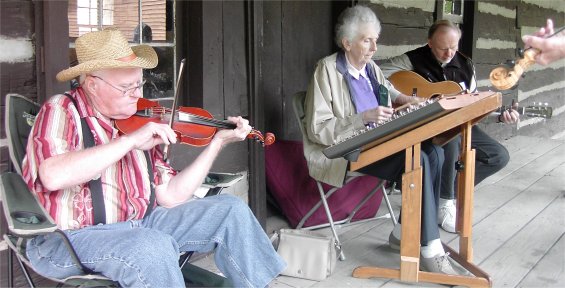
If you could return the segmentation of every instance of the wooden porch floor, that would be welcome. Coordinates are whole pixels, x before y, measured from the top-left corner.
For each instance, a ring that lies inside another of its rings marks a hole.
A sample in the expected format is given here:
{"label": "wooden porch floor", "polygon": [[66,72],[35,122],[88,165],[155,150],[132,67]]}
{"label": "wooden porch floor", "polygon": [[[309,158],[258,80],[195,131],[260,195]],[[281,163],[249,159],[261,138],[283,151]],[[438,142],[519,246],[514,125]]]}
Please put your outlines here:
{"label": "wooden porch floor", "polygon": [[[492,277],[494,287],[565,287],[565,140],[548,140],[530,137],[517,136],[503,142],[511,154],[511,161],[505,168],[476,186],[474,199],[473,232],[474,262]],[[332,276],[320,282],[281,276],[271,283],[271,287],[281,288],[294,287],[402,287],[443,286],[429,283],[407,283],[383,278],[357,279],[351,276],[352,270],[358,266],[373,266],[398,268],[400,258],[398,253],[388,247],[388,236],[393,227],[391,219],[382,219],[341,226],[337,229],[345,251],[346,261],[338,261],[336,269]],[[441,240],[458,250],[458,236],[441,230]],[[270,232],[285,225],[280,217],[272,217],[267,225]],[[400,207],[400,195],[390,195],[394,210],[398,211]],[[198,260],[204,266],[214,270],[210,258]],[[379,214],[387,214],[386,205],[379,208]],[[328,228],[319,230],[330,235]]]}
{"label": "wooden porch floor", "polygon": [[[565,139],[551,140],[520,136],[502,142],[511,153],[511,161],[505,168],[476,187],[473,221],[473,234],[474,262],[492,277],[494,287],[565,287]],[[338,261],[335,273],[323,281],[312,281],[290,277],[280,276],[271,283],[270,287],[280,288],[297,287],[414,287],[443,286],[429,283],[407,283],[383,278],[357,279],[350,276],[356,266],[373,266],[398,268],[400,258],[398,253],[388,247],[388,236],[393,226],[389,218],[339,226],[338,231],[345,251],[346,261]],[[268,232],[287,226],[286,222],[279,216],[272,216],[268,222]],[[213,262],[213,256],[207,256],[195,261],[194,264],[213,271],[218,271]],[[440,230],[442,240],[453,248],[458,249],[458,236]],[[400,206],[400,195],[390,195],[394,210],[398,213]],[[379,210],[379,216],[388,212],[384,205]],[[330,234],[327,228],[318,231]],[[39,285],[43,287],[50,286],[48,282]],[[21,276],[16,282],[22,284]]]}

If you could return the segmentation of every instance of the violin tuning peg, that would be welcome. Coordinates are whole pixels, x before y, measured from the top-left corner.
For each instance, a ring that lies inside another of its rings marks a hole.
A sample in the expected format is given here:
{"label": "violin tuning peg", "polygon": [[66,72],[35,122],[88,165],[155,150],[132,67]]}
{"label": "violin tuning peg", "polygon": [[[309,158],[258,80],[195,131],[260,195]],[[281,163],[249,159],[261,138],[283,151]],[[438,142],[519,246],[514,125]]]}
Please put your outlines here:
{"label": "violin tuning peg", "polygon": [[522,58],[524,57],[524,49],[522,48],[517,48],[517,53],[521,59]]}
{"label": "violin tuning peg", "polygon": [[514,67],[516,62],[514,61],[516,60],[506,60],[506,62],[504,64],[510,67]]}

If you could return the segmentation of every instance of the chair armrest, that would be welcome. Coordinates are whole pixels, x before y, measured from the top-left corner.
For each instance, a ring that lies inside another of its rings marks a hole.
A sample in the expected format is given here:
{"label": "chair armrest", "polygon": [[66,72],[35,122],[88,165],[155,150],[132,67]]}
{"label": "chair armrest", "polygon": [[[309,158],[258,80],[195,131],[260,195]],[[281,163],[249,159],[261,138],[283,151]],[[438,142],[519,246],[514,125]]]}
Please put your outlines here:
{"label": "chair armrest", "polygon": [[18,173],[8,172],[1,175],[3,187],[0,191],[5,216],[10,232],[20,237],[31,236],[52,232],[56,230],[57,226],[52,219],[46,212],[31,192],[22,178]]}
{"label": "chair armrest", "polygon": [[203,186],[211,188],[221,187],[226,188],[224,187],[229,187],[243,179],[243,175],[238,173],[227,173],[209,172],[203,184]]}
{"label": "chair armrest", "polygon": [[202,198],[215,195],[220,194],[224,188],[229,187],[243,179],[243,175],[238,173],[227,173],[209,172],[201,186],[196,190],[194,194],[195,198]]}

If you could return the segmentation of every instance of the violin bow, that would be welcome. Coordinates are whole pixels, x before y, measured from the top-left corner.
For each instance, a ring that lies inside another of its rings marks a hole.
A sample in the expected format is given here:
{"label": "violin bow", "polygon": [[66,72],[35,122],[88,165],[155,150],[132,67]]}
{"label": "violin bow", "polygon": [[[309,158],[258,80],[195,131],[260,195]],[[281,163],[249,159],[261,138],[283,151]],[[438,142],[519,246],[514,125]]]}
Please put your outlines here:
{"label": "violin bow", "polygon": [[[554,33],[551,34],[547,36],[543,37],[544,38],[550,38],[558,34],[565,29],[565,26],[563,26],[557,29],[554,29]],[[527,47],[529,48],[525,48],[528,49],[533,48],[531,47]]]}
{"label": "violin bow", "polygon": [[[185,59],[182,59],[180,65],[179,70],[179,74],[177,78],[175,97],[174,97],[172,106],[170,119],[169,121],[169,125],[172,130],[174,121],[177,111],[176,113],[176,108],[178,99],[180,82],[182,78],[183,70],[184,72]],[[168,162],[169,146],[171,145],[166,145],[163,150],[164,160]]]}

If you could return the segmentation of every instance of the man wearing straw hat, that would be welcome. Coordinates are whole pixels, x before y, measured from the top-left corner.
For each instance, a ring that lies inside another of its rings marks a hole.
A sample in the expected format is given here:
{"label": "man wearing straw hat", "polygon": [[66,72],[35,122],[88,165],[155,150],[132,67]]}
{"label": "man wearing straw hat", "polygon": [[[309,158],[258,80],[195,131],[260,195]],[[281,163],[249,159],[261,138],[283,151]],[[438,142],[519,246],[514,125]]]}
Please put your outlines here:
{"label": "man wearing straw hat", "polygon": [[[23,163],[23,175],[29,187],[69,239],[84,267],[119,282],[123,287],[176,287],[185,285],[178,263],[179,253],[185,251],[207,252],[215,249],[215,260],[218,267],[236,287],[264,287],[285,268],[285,263],[279,257],[256,219],[246,204],[237,198],[229,195],[219,195],[192,201],[194,191],[200,186],[221,149],[228,144],[245,139],[251,129],[247,120],[240,117],[228,117],[238,126],[232,130],[220,130],[193,163],[178,173],[165,162],[159,145],[176,143],[176,134],[167,124],[149,123],[129,135],[119,135],[113,120],[128,118],[136,112],[137,102],[142,96],[142,69],[154,68],[158,62],[156,52],[148,45],[131,47],[119,31],[112,29],[102,31],[85,34],[77,39],[75,45],[79,64],[57,74],[58,81],[67,81],[80,76],[80,86],[66,93],[51,97],[41,108],[29,138],[26,157]],[[79,265],[71,259],[60,236],[50,234],[28,240],[27,255],[36,271],[44,276],[61,279],[82,273]],[[88,140],[95,142],[90,149],[87,144]]]}

